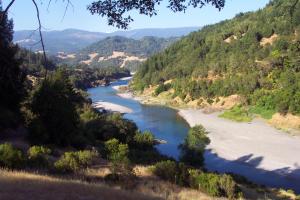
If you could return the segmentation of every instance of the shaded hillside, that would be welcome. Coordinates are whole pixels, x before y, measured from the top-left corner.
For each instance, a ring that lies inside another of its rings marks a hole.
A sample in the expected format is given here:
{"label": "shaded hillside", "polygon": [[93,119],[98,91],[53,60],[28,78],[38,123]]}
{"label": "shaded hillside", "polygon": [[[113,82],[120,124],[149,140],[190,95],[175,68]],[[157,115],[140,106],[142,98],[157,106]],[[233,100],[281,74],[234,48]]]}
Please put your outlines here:
{"label": "shaded hillside", "polygon": [[[214,25],[207,26],[197,32],[192,33],[168,48],[162,53],[157,54],[146,61],[139,70],[134,79],[134,85],[137,90],[142,90],[150,85],[161,85],[164,81],[172,79],[171,88],[175,89],[173,97],[179,96],[183,100],[188,97],[192,100],[203,98],[210,102],[217,101],[217,97],[237,94],[246,97],[246,104],[256,105],[264,110],[278,111],[284,114],[288,112],[295,114],[300,114],[300,2],[296,0],[273,0],[264,9],[254,12],[238,14],[234,19],[224,21]],[[161,91],[166,87],[160,87]]]}

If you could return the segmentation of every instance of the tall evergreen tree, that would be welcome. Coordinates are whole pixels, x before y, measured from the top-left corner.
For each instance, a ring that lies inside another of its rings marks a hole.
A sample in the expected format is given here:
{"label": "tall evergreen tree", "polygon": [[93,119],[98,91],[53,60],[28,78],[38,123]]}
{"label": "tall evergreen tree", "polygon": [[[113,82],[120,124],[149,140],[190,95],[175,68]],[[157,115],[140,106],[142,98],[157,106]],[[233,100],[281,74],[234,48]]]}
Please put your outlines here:
{"label": "tall evergreen tree", "polygon": [[18,50],[18,47],[12,43],[13,37],[13,24],[12,20],[9,20],[6,13],[3,11],[2,6],[0,1],[0,65],[0,129],[6,128],[15,125],[13,122],[16,122],[16,114],[19,113],[19,109],[20,103],[24,94],[24,89],[23,84],[24,80],[24,76],[20,69],[20,62],[15,56]]}

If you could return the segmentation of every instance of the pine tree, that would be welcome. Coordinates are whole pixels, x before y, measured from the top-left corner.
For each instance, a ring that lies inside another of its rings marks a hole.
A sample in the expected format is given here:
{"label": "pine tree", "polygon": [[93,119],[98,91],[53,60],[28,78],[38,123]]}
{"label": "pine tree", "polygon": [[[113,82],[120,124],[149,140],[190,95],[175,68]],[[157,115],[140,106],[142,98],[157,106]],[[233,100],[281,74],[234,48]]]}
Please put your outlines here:
{"label": "pine tree", "polygon": [[24,81],[24,76],[20,69],[21,62],[15,58],[17,51],[18,51],[18,47],[12,43],[13,37],[13,24],[12,20],[9,20],[6,13],[3,12],[2,6],[0,1],[0,65],[0,129],[7,128],[15,125],[16,124],[11,122],[17,122],[16,118],[17,118],[19,111],[20,103],[24,94],[24,89],[23,85]]}

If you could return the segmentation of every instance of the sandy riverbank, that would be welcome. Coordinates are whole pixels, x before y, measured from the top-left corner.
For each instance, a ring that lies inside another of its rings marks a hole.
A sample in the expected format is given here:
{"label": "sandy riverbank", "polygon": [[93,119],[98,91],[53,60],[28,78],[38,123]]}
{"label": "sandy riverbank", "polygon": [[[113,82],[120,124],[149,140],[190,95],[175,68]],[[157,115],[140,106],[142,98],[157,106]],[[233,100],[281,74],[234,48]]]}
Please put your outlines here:
{"label": "sandy riverbank", "polygon": [[97,102],[93,103],[93,107],[99,109],[103,109],[113,112],[119,112],[123,114],[128,113],[132,113],[133,111],[133,110],[127,107],[116,104],[115,104],[108,102],[98,101],[100,102]]}
{"label": "sandy riverbank", "polygon": [[[300,191],[300,177],[300,156],[297,155],[300,151],[300,137],[290,135],[271,126],[263,121],[256,119],[249,123],[240,123],[217,117],[219,112],[208,114],[203,113],[201,110],[189,109],[180,109],[178,114],[186,120],[191,127],[201,123],[209,132],[211,142],[206,153],[206,166],[213,170],[238,173],[247,177],[251,180],[277,187],[285,186],[288,188],[293,188]],[[117,94],[124,98],[130,98],[138,100],[132,93],[127,92]],[[146,100],[141,97],[140,102],[144,104]]]}
{"label": "sandy riverbank", "polygon": [[[260,120],[256,119],[249,123],[240,123],[217,117],[219,116],[219,112],[208,114],[202,112],[202,110],[190,109],[180,109],[178,114],[186,120],[191,127],[200,124],[204,126],[209,132],[209,136],[211,140],[211,144],[207,147],[219,156],[227,160],[236,160],[246,155],[251,155],[252,158],[259,158],[260,162],[251,163],[251,160],[244,160],[249,165],[255,165],[260,168],[267,170],[275,170],[284,168],[288,171],[295,170],[299,170],[299,183],[300,181],[300,156],[295,156],[300,150],[300,136],[292,136],[283,131],[277,129]],[[124,98],[130,98],[138,100],[133,94],[129,92],[119,93],[117,94]]]}
{"label": "sandy riverbank", "polygon": [[300,151],[300,137],[289,135],[282,131],[278,130],[259,120],[255,120],[250,123],[239,123],[217,117],[219,113],[205,114],[200,110],[186,109],[179,110],[179,115],[183,117],[189,124],[190,126],[194,126],[200,124],[204,126],[209,132],[209,136],[211,140],[211,144],[207,147],[214,153],[218,154],[218,156],[230,161],[234,161],[238,160],[247,164],[248,165],[263,169],[269,171],[276,171],[283,175],[287,175],[293,171],[297,171],[293,178],[298,179],[300,184],[300,156],[298,155]]}

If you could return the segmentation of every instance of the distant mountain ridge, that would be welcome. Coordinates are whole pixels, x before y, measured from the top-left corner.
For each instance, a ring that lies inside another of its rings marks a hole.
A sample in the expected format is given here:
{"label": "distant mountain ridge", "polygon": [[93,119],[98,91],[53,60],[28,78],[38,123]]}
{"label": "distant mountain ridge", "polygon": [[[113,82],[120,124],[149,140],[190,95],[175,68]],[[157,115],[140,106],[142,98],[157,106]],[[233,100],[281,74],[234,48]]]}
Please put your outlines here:
{"label": "distant mountain ridge", "polygon": [[[47,52],[51,54],[55,54],[59,52],[73,53],[85,47],[102,39],[113,36],[120,36],[135,39],[142,39],[143,37],[150,36],[164,38],[175,37],[179,37],[184,36],[192,32],[200,29],[200,27],[185,27],[181,28],[166,28],[138,29],[126,31],[118,31],[110,33],[98,32],[93,32],[76,29],[67,29],[60,31],[43,31],[44,40]],[[29,30],[24,30],[20,31],[15,31],[14,36],[14,42],[19,44],[22,47],[29,49],[33,51],[41,51],[41,46],[39,43],[40,39],[37,31]]]}
{"label": "distant mountain ridge", "polygon": [[62,63],[66,63],[72,65],[87,65],[93,67],[107,67],[111,66],[118,67],[125,67],[134,70],[140,63],[145,61],[148,57],[163,50],[172,44],[179,39],[179,37],[165,38],[159,38],[150,36],[144,37],[140,39],[134,39],[125,37],[117,36],[111,36],[92,44],[76,53],[60,53],[56,56],[61,60]]}

